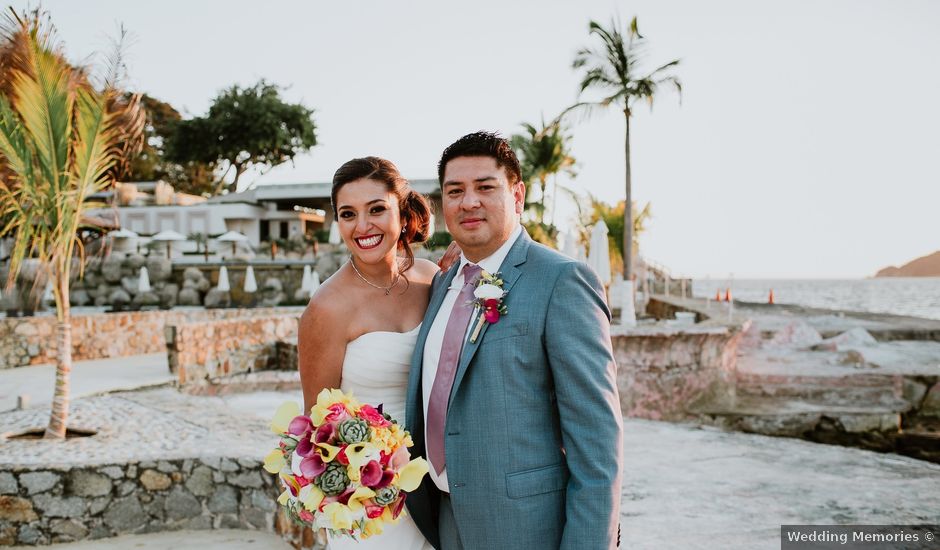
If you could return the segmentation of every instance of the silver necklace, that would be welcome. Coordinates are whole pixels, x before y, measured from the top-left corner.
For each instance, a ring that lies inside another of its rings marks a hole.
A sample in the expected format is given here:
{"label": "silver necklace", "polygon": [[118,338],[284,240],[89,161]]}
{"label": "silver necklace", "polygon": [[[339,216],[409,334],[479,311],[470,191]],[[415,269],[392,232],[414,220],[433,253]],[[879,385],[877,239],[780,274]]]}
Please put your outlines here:
{"label": "silver necklace", "polygon": [[390,295],[391,289],[395,287],[400,279],[401,274],[397,272],[395,277],[391,284],[387,287],[377,285],[368,280],[358,269],[353,260],[350,256],[349,262],[357,275],[362,281],[369,285],[373,287],[384,291],[386,296]]}

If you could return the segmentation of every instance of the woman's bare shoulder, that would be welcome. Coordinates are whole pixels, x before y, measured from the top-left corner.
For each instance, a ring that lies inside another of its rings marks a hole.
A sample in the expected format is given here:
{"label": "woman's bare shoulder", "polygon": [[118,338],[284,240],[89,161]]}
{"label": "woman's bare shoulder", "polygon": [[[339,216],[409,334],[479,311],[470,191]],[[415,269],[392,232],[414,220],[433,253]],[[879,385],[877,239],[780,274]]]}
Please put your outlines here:
{"label": "woman's bare shoulder", "polygon": [[424,259],[415,259],[414,264],[410,270],[409,278],[416,282],[427,284],[430,284],[434,277],[440,270],[437,264],[431,261]]}
{"label": "woman's bare shoulder", "polygon": [[342,325],[342,320],[350,318],[349,311],[352,305],[349,293],[344,293],[338,277],[334,275],[322,284],[308,303],[301,317],[300,324],[302,332],[304,328],[323,329],[330,329],[329,332],[335,332],[336,328]]}

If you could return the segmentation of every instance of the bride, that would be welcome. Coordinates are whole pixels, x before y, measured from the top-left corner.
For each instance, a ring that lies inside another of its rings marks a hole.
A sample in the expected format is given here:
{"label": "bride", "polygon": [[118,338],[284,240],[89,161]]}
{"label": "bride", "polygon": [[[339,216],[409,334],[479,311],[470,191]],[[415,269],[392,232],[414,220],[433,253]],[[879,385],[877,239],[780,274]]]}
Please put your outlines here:
{"label": "bride", "polygon": [[[415,259],[409,244],[423,242],[428,236],[431,213],[426,199],[412,189],[391,162],[377,157],[365,157],[344,163],[334,174],[331,196],[335,219],[345,244],[351,253],[349,260],[318,289],[301,318],[298,337],[299,365],[306,412],[315,403],[317,394],[324,388],[340,388],[346,392],[352,392],[360,402],[380,405],[403,426],[408,374],[418,332],[428,304],[431,281],[440,268],[430,261]],[[405,516],[397,524],[387,526],[381,535],[357,542],[347,537],[331,537],[329,549],[394,550],[432,549],[409,516]]]}

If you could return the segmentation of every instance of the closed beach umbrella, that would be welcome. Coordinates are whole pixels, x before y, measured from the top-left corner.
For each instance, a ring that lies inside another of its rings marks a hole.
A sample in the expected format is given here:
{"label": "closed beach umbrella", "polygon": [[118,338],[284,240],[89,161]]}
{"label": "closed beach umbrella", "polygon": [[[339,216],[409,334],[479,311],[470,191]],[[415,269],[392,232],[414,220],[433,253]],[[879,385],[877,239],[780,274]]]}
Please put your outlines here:
{"label": "closed beach umbrella", "polygon": [[309,297],[311,294],[311,286],[312,284],[311,269],[309,265],[304,265],[301,286],[301,290],[305,292]]}
{"label": "closed beach umbrella", "polygon": [[220,269],[217,287],[217,289],[221,291],[226,292],[230,291],[230,287],[227,270],[226,266],[222,266]]}
{"label": "closed beach umbrella", "polygon": [[574,259],[578,259],[577,254],[577,240],[574,234],[569,230],[562,234],[563,242],[562,253]]}
{"label": "closed beach umbrella", "polygon": [[611,283],[611,275],[609,251],[608,229],[605,223],[601,220],[596,223],[592,229],[590,241],[590,254],[587,262],[595,271],[605,286]]}
{"label": "closed beach umbrella", "polygon": [[244,292],[249,293],[255,293],[258,289],[256,279],[254,274],[253,267],[249,265],[247,268],[244,283]]}
{"label": "closed beach umbrella", "polygon": [[316,292],[321,284],[319,274],[315,271],[312,272],[310,289],[309,293],[312,297]]}
{"label": "closed beach umbrella", "polygon": [[151,292],[151,287],[149,277],[149,273],[146,266],[142,266],[140,270],[138,285],[138,292]]}
{"label": "closed beach umbrella", "polygon": [[335,222],[330,225],[330,231],[329,235],[328,242],[333,245],[339,245],[342,241],[339,231],[338,223]]}

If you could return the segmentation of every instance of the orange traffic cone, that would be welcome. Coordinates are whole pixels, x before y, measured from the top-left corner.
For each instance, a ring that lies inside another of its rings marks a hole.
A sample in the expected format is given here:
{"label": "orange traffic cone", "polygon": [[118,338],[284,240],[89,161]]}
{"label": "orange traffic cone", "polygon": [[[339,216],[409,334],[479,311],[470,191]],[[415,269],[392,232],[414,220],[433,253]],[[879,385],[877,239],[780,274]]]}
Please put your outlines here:
{"label": "orange traffic cone", "polygon": [[768,304],[773,305],[775,302],[773,289],[770,289],[768,300]]}
{"label": "orange traffic cone", "polygon": [[726,291],[724,299],[724,301],[729,302],[733,301],[732,300],[732,297],[730,288],[727,288]]}
{"label": "orange traffic cone", "polygon": [[721,296],[720,291],[719,289],[716,289],[715,300],[717,302],[721,302],[722,300]]}

